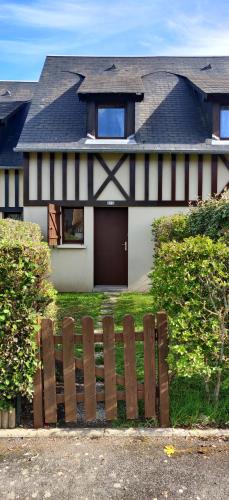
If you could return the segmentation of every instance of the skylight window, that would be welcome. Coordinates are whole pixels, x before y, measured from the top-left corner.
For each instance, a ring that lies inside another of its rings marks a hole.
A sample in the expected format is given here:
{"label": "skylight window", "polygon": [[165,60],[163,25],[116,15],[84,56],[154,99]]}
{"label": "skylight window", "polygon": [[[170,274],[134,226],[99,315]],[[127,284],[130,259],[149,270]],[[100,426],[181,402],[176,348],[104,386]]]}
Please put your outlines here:
{"label": "skylight window", "polygon": [[229,139],[229,107],[222,107],[220,111],[220,138],[223,139]]}
{"label": "skylight window", "polygon": [[108,106],[102,105],[98,106],[97,113],[97,134],[96,134],[98,138],[126,138],[125,125],[125,107],[117,106]]}

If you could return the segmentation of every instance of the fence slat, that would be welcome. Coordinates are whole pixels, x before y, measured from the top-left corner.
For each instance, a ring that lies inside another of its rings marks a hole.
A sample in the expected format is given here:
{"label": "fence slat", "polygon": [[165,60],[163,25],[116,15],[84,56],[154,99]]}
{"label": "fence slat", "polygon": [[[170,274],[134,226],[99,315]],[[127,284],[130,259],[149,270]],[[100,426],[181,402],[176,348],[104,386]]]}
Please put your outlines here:
{"label": "fence slat", "polygon": [[[33,406],[33,414],[34,426],[35,428],[39,428],[43,427],[44,423],[43,410],[43,391],[42,374],[42,370],[40,365],[36,372],[34,378],[34,383]],[[36,337],[37,347],[38,345],[37,359],[40,364],[41,360],[41,330],[38,331]]]}
{"label": "fence slat", "polygon": [[136,366],[135,344],[134,325],[133,317],[130,315],[125,315],[123,322],[124,351],[125,378],[126,402],[126,415],[128,419],[133,419],[138,417],[138,406],[137,389]]}
{"label": "fence slat", "polygon": [[49,319],[43,319],[41,323],[42,341],[43,366],[44,382],[44,401],[45,423],[57,423],[57,414],[56,391],[56,386],[55,363],[54,345],[53,332],[53,322]]}
{"label": "fence slat", "polygon": [[114,322],[113,318],[111,316],[107,316],[103,318],[104,346],[104,372],[105,394],[105,406],[106,416],[107,420],[111,420],[117,418],[117,407],[116,384],[116,372],[115,345]]}
{"label": "fence slat", "polygon": [[160,416],[160,423],[162,427],[169,427],[169,387],[168,370],[168,366],[166,360],[168,353],[168,342],[167,333],[168,329],[167,322],[167,316],[165,312],[161,312],[157,314],[158,343],[158,367],[159,389],[159,394]]}
{"label": "fence slat", "polygon": [[145,418],[156,418],[156,381],[155,358],[155,317],[151,314],[145,315],[143,320],[144,326],[144,386],[145,414]]}
{"label": "fence slat", "polygon": [[76,393],[75,378],[75,369],[74,346],[74,320],[66,316],[63,321],[63,366],[64,388],[65,415],[65,422],[76,422],[77,418],[76,409],[76,401],[75,397]]}
{"label": "fence slat", "polygon": [[90,317],[84,317],[82,320],[83,344],[84,378],[84,391],[85,411],[86,421],[94,420],[96,417],[96,388],[95,365],[94,342],[94,328],[93,319]]}

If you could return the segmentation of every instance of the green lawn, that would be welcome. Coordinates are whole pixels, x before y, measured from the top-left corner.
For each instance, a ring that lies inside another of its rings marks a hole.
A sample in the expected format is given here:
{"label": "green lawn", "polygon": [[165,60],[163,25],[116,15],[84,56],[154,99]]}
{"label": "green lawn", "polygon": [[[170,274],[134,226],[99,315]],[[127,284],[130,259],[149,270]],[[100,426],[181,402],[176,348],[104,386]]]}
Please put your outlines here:
{"label": "green lawn", "polygon": [[[203,385],[200,379],[196,378],[189,379],[175,378],[170,385],[170,408],[171,422],[172,426],[204,426],[208,425],[217,426],[222,426],[229,425],[229,397],[228,390],[221,391],[221,397],[219,403],[215,405],[206,401],[204,389]],[[62,293],[58,295],[57,308],[57,330],[59,330],[63,317],[70,316],[74,318],[76,322],[76,331],[78,334],[81,330],[80,319],[85,315],[93,316],[96,326],[104,296],[102,293]],[[119,296],[114,308],[114,318],[116,331],[122,330],[122,319],[125,314],[132,314],[134,318],[136,330],[142,330],[142,322],[144,314],[154,312],[154,305],[151,297],[149,293],[131,293],[125,292]],[[136,346],[137,370],[138,380],[143,381],[144,370],[143,343],[137,341]],[[119,402],[119,418],[113,425],[115,426],[144,425],[143,420],[126,422],[125,417],[125,411],[123,402]],[[124,373],[123,352],[123,344],[117,344],[116,349],[116,361],[117,371],[120,375]],[[155,426],[155,421],[149,421],[144,424],[150,426]],[[98,365],[103,362],[102,351],[101,356],[97,360]],[[141,403],[139,414],[143,416],[143,409]],[[77,348],[77,355],[81,355],[81,349]],[[100,346],[95,350],[100,350]]]}
{"label": "green lawn", "polygon": [[97,321],[99,314],[104,295],[101,293],[59,293],[57,299],[57,314],[56,329],[57,333],[60,330],[62,321],[65,316],[71,316],[75,321],[75,329],[77,333],[81,333],[81,318],[84,316],[89,315],[94,318],[95,326],[97,326]]}

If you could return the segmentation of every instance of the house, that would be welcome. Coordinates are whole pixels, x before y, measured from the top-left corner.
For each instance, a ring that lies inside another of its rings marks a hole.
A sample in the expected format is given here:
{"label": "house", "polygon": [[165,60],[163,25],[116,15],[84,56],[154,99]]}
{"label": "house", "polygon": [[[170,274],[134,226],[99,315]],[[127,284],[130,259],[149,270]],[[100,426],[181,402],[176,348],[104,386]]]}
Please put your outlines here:
{"label": "house", "polygon": [[46,58],[39,82],[35,87],[30,108],[17,145],[15,149],[15,154],[24,156],[24,198],[23,209],[24,219],[39,223],[52,249],[52,279],[58,290],[65,291],[89,291],[97,287],[127,287],[133,290],[145,290],[148,286],[148,273],[152,265],[153,248],[151,230],[151,225],[154,218],[187,210],[189,203],[221,192],[229,183],[229,57],[95,57],[51,56]]}
{"label": "house", "polygon": [[22,217],[23,209],[23,153],[14,151],[14,147],[16,146],[22,130],[28,111],[36,83],[32,82],[24,82],[0,81],[0,218],[5,218],[9,217],[19,219]]}

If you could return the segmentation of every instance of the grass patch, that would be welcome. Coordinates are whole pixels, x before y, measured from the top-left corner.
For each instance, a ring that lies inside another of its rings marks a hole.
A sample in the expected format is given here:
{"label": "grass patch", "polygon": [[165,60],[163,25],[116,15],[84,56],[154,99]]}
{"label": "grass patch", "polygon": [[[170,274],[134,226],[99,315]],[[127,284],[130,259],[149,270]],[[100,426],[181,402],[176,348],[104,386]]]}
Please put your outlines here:
{"label": "grass patch", "polygon": [[95,327],[97,327],[97,321],[99,316],[102,303],[104,297],[104,293],[59,293],[57,299],[57,311],[56,328],[57,332],[60,331],[62,321],[65,316],[71,316],[75,321],[75,330],[77,333],[81,333],[81,321],[82,317],[90,315],[94,319],[95,323]]}
{"label": "grass patch", "polygon": [[135,324],[135,329],[138,331],[142,330],[143,326],[143,317],[145,314],[154,312],[154,305],[152,297],[149,293],[141,293],[137,292],[133,293],[126,292],[119,295],[115,304],[114,311],[115,326],[118,331],[122,330],[123,317],[127,314],[131,314],[134,318]]}
{"label": "grass patch", "polygon": [[198,425],[203,426],[216,426],[223,427],[229,424],[229,395],[228,390],[222,388],[219,402],[216,404],[207,401],[204,385],[202,380],[198,377],[192,377],[191,379],[176,377],[170,384],[170,413],[172,426],[177,427],[190,427]]}

